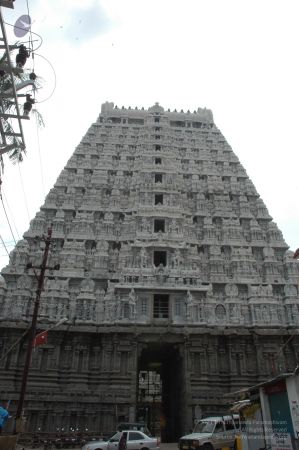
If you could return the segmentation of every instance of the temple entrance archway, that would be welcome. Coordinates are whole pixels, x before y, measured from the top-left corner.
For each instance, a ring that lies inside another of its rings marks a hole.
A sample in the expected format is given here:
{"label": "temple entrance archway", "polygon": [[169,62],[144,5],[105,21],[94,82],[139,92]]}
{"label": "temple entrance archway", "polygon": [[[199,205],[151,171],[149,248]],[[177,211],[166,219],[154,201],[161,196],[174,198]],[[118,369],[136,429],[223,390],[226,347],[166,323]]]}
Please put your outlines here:
{"label": "temple entrance archway", "polygon": [[161,442],[177,442],[178,438],[182,435],[182,413],[184,401],[183,394],[183,365],[182,358],[179,351],[179,344],[165,343],[159,343],[143,344],[138,361],[138,372],[137,387],[138,391],[137,402],[137,419],[146,422],[152,434],[161,436]]}

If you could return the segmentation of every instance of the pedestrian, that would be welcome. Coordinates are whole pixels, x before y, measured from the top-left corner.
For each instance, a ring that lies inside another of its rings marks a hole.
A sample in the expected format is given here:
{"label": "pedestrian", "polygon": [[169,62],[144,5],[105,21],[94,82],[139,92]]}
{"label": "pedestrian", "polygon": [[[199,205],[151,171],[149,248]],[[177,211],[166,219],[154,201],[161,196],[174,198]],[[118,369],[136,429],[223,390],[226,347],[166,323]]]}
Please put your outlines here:
{"label": "pedestrian", "polygon": [[0,406],[0,435],[2,432],[2,430],[7,420],[10,416],[8,410],[3,407]]}
{"label": "pedestrian", "polygon": [[122,432],[122,434],[119,441],[118,446],[118,450],[126,450],[127,446],[127,432]]}

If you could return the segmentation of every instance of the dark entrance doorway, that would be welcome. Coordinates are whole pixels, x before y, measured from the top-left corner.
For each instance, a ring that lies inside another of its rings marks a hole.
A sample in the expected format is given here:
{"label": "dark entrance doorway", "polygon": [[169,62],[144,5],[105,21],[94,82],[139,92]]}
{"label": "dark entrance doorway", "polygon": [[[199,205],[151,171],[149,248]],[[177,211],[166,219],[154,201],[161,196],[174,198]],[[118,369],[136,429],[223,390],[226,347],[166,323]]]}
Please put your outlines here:
{"label": "dark entrance doorway", "polygon": [[183,434],[182,429],[182,419],[181,415],[183,403],[183,380],[182,359],[179,353],[179,349],[177,344],[167,343],[148,343],[142,350],[138,363],[138,392],[137,419],[147,422],[148,427],[153,435],[161,435],[161,442],[177,442],[179,437]]}

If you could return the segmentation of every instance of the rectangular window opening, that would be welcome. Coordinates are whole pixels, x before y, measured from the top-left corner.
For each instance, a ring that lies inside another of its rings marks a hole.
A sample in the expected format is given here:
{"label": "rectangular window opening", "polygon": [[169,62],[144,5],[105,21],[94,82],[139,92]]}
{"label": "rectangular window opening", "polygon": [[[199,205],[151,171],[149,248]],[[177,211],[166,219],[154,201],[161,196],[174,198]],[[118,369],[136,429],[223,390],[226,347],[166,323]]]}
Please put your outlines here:
{"label": "rectangular window opening", "polygon": [[155,205],[159,205],[159,204],[163,205],[163,194],[155,194]]}
{"label": "rectangular window opening", "polygon": [[155,183],[162,183],[162,174],[160,173],[155,173]]}
{"label": "rectangular window opening", "polygon": [[160,231],[164,233],[165,231],[165,220],[163,219],[155,219],[154,222],[154,231],[155,233],[160,232]]}
{"label": "rectangular window opening", "polygon": [[163,294],[154,294],[154,305],[153,312],[154,318],[168,318],[169,316],[169,295]]}
{"label": "rectangular window opening", "polygon": [[156,151],[160,151],[161,149],[161,145],[155,145],[155,149]]}
{"label": "rectangular window opening", "polygon": [[161,164],[162,163],[162,159],[160,157],[156,157],[155,160],[155,164]]}
{"label": "rectangular window opening", "polygon": [[165,267],[167,264],[167,252],[165,251],[154,251],[154,264],[157,268],[161,264]]}

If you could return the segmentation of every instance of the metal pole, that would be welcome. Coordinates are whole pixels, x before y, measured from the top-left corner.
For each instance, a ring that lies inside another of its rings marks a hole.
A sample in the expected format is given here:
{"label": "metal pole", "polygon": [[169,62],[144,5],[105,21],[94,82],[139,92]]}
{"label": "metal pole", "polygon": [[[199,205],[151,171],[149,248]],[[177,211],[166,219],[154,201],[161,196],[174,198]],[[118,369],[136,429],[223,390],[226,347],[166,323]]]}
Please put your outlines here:
{"label": "metal pole", "polygon": [[29,330],[29,337],[27,350],[25,362],[23,372],[22,381],[17,411],[16,413],[14,427],[14,435],[19,431],[17,429],[22,415],[24,401],[26,390],[28,375],[30,367],[33,345],[36,333],[38,312],[40,301],[40,299],[43,288],[45,273],[47,266],[47,262],[50,245],[51,244],[52,228],[49,228],[47,237],[45,239],[45,246],[43,258],[42,263],[40,267],[40,274],[38,279],[38,283],[32,318],[31,326]]}
{"label": "metal pole", "polygon": [[[10,76],[12,85],[11,86],[16,109],[17,113],[17,116],[22,143],[24,150],[25,148],[25,143],[22,125],[21,118],[20,110],[18,102],[15,84],[13,74],[13,67],[10,56],[10,49],[9,47],[4,24],[1,7],[0,8],[0,25],[3,37],[5,47],[6,51],[6,55],[8,63],[8,69]],[[5,140],[4,143],[6,143]]]}

